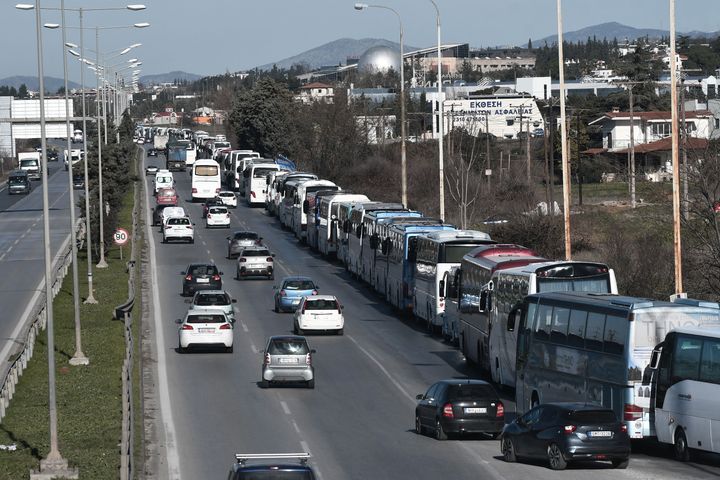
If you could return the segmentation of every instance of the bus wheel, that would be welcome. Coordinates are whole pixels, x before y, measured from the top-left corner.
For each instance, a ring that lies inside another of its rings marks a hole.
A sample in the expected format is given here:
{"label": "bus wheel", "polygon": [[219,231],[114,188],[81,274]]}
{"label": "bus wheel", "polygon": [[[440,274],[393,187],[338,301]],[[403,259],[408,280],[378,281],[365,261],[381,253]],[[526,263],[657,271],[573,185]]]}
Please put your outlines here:
{"label": "bus wheel", "polygon": [[674,451],[676,459],[683,462],[686,462],[690,460],[690,451],[687,443],[687,439],[682,427],[678,427],[675,432],[674,445]]}

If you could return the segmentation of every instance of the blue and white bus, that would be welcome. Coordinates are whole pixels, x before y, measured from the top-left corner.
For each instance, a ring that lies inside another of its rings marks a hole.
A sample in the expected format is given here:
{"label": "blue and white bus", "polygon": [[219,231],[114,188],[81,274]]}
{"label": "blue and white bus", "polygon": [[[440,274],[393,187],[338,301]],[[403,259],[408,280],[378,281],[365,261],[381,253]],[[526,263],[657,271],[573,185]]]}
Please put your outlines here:
{"label": "blue and white bus", "polygon": [[[519,415],[540,403],[580,401],[599,404],[613,409],[626,425],[629,436],[636,439],[654,435],[651,417],[650,390],[643,378],[655,346],[676,326],[720,327],[720,309],[717,304],[687,299],[682,299],[671,302],[615,295],[584,292],[553,292],[530,295],[509,313],[508,329],[518,330],[517,353],[516,407]],[[701,350],[687,351],[687,360],[699,354]],[[678,365],[679,369],[686,368],[684,355]]]}

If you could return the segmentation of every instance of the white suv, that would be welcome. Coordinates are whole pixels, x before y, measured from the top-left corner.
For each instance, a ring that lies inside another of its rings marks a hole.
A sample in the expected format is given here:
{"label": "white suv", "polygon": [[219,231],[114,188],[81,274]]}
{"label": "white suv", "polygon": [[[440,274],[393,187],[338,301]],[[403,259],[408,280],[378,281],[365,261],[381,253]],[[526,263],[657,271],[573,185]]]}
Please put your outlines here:
{"label": "white suv", "polygon": [[194,241],[194,227],[188,216],[182,217],[171,217],[166,220],[163,227],[163,243],[167,243],[171,240],[182,240],[187,241],[192,244]]}
{"label": "white suv", "polygon": [[206,215],[206,228],[209,228],[218,226],[228,228],[230,228],[231,219],[230,217],[230,213],[227,207],[223,205],[221,206],[216,205],[211,207],[210,206]]}
{"label": "white suv", "polygon": [[344,317],[342,311],[344,307],[341,305],[336,297],[332,295],[315,295],[302,298],[294,315],[294,332],[298,335],[302,335],[309,331],[333,331],[338,335],[342,335],[344,330]]}

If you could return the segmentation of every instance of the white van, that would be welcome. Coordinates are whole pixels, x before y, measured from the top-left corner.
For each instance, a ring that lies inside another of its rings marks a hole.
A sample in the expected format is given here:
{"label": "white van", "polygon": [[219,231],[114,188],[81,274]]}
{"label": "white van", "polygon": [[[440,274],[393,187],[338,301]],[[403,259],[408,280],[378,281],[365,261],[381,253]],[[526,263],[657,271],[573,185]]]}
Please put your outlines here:
{"label": "white van", "polygon": [[193,202],[200,200],[206,200],[211,198],[215,198],[221,189],[221,176],[219,164],[213,160],[207,159],[196,160],[192,168],[192,180],[191,189]]}
{"label": "white van", "polygon": [[171,172],[163,169],[164,170],[158,170],[155,177],[154,184],[154,192],[156,195],[158,191],[163,188],[173,188],[175,183],[174,178]]}
{"label": "white van", "polygon": [[83,131],[79,129],[75,129],[73,133],[72,139],[72,143],[82,143],[84,140],[84,136]]}
{"label": "white van", "polygon": [[25,171],[30,179],[39,180],[41,179],[41,165],[40,161],[41,157],[41,152],[33,151],[35,152],[19,152],[18,155],[19,169]]}
{"label": "white van", "polygon": [[248,206],[265,205],[267,190],[267,175],[272,172],[276,172],[280,170],[280,166],[268,160],[267,162],[257,163],[254,162],[247,167],[244,172],[244,184],[245,196]]}

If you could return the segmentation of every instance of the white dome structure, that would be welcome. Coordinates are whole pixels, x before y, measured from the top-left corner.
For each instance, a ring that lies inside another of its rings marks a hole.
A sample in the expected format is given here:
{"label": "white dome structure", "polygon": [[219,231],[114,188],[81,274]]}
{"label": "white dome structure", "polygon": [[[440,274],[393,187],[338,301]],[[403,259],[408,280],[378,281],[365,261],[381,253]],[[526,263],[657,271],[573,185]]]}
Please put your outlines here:
{"label": "white dome structure", "polygon": [[384,46],[375,46],[367,50],[360,58],[358,64],[358,68],[361,73],[385,73],[392,69],[398,73],[400,69],[400,55],[398,51],[390,47]]}

